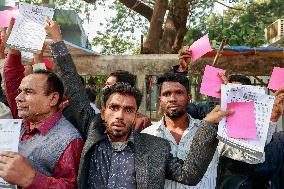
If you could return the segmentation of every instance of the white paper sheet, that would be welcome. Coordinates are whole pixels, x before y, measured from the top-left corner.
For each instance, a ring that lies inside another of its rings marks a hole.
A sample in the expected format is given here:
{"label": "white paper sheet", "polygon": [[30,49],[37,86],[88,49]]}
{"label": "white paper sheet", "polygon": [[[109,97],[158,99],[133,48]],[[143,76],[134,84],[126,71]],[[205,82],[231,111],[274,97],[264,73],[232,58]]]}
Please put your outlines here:
{"label": "white paper sheet", "polygon": [[19,8],[19,14],[17,18],[13,28],[10,36],[7,41],[7,47],[17,49],[19,50],[37,53],[41,52],[45,38],[46,38],[46,33],[44,29],[45,23],[45,18],[48,17],[52,19],[54,14],[54,10],[50,8],[46,7],[35,6],[25,3],[20,3]]}
{"label": "white paper sheet", "polygon": [[22,60],[26,61],[31,62],[33,61],[34,57],[33,53],[24,51],[21,51],[21,56]]}
{"label": "white paper sheet", "polygon": [[[9,151],[18,152],[18,147],[20,136],[20,132],[22,121],[21,119],[0,119],[0,152],[5,151]],[[15,189],[18,187],[17,186],[9,184],[1,178],[0,179],[0,189]]]}
{"label": "white paper sheet", "polygon": [[[243,85],[235,84],[228,84],[226,85],[222,85],[221,90],[221,109],[225,111],[227,107],[227,103],[234,102],[254,102],[254,110],[256,117],[257,140],[252,140],[236,139],[227,137],[226,122],[226,118],[223,118],[220,122],[218,128],[218,136],[219,140],[223,141],[223,142],[235,147],[253,154],[259,157],[263,156],[265,144],[269,127],[270,118],[274,101],[274,97],[270,95],[266,95],[264,88],[256,86]],[[247,120],[244,116],[243,121]]]}

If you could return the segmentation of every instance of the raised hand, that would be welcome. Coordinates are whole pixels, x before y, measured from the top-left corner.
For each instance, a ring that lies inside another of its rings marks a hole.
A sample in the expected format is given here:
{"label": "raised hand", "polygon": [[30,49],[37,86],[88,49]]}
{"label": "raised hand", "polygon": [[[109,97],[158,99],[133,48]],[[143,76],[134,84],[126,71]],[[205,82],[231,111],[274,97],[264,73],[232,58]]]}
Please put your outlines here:
{"label": "raised hand", "polygon": [[[9,24],[9,25],[6,31],[3,28],[1,31],[0,49],[0,54],[4,55],[4,51],[5,49],[6,43],[10,35],[13,28],[15,22],[15,18],[11,18]],[[13,49],[9,49],[9,53],[12,54],[19,54],[21,53],[17,50]],[[6,56],[2,57],[5,58],[5,57]]]}
{"label": "raised hand", "polygon": [[5,49],[5,45],[6,41],[5,39],[6,35],[6,30],[4,28],[0,28],[0,59],[4,59],[5,57],[5,51],[4,53]]}
{"label": "raised hand", "polygon": [[[220,78],[222,79],[223,84],[225,84],[225,85],[229,83],[226,75],[224,74],[227,72],[223,71],[225,72],[220,72],[218,73]],[[221,93],[221,85],[220,88],[215,92]]]}
{"label": "raised hand", "polygon": [[52,38],[53,42],[58,42],[62,40],[62,36],[61,34],[60,27],[57,22],[52,20],[48,18],[46,18],[45,30],[48,35]]}
{"label": "raised hand", "polygon": [[274,102],[272,111],[270,121],[273,122],[277,122],[279,118],[284,112],[284,88],[280,88],[282,89],[277,90],[274,95],[275,96],[275,100]]}
{"label": "raised hand", "polygon": [[189,46],[184,46],[179,52],[179,65],[180,65],[178,69],[179,72],[181,72],[185,71],[188,67],[188,66],[191,62],[191,52],[189,48]]}
{"label": "raised hand", "polygon": [[220,122],[223,117],[232,115],[235,112],[232,110],[222,111],[220,105],[217,105],[211,112],[207,114],[205,118],[203,120],[211,123],[215,123],[216,124]]}

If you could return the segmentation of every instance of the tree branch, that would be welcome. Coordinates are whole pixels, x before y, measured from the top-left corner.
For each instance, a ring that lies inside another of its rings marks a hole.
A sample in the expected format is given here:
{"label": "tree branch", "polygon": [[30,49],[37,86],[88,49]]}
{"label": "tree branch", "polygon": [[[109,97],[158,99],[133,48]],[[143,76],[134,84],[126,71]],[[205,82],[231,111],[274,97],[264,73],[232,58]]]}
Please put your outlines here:
{"label": "tree branch", "polygon": [[143,16],[150,22],[153,14],[153,9],[142,2],[138,0],[119,0],[119,2]]}
{"label": "tree branch", "polygon": [[225,3],[218,2],[220,1],[215,0],[215,2],[220,4],[230,9],[232,9],[240,11],[244,11],[244,9],[232,7],[224,4]]}

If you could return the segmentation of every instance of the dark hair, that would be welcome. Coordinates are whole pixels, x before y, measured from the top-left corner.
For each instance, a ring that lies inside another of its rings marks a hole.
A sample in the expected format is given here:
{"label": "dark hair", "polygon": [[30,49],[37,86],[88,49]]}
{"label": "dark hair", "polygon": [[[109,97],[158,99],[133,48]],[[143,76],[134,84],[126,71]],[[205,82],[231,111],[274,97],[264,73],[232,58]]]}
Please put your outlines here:
{"label": "dark hair", "polygon": [[251,85],[251,81],[248,77],[241,75],[230,75],[228,78],[228,82],[230,83],[235,82],[239,82],[244,85]]}
{"label": "dark hair", "polygon": [[106,103],[110,96],[115,93],[118,93],[126,95],[132,96],[136,99],[137,109],[138,109],[141,103],[142,99],[142,95],[140,91],[135,87],[130,85],[127,83],[118,82],[111,86],[105,89],[103,95],[103,105],[106,106]]}
{"label": "dark hair", "polygon": [[109,77],[112,76],[116,77],[116,82],[122,82],[127,83],[132,86],[134,87],[136,84],[136,76],[127,71],[123,70],[117,70],[113,72],[109,75]]}
{"label": "dark hair", "polygon": [[187,77],[184,74],[180,73],[169,72],[165,73],[159,77],[157,82],[159,89],[159,95],[161,91],[161,87],[164,82],[177,82],[184,86],[185,87],[187,92],[189,91],[189,81]]}
{"label": "dark hair", "polygon": [[96,90],[88,87],[89,88],[84,89],[86,90],[86,93],[90,101],[93,102],[96,100],[96,94],[97,94]]}
{"label": "dark hair", "polygon": [[63,97],[64,91],[64,87],[62,82],[60,78],[54,73],[50,71],[46,70],[41,70],[41,69],[33,72],[33,74],[39,74],[46,75],[47,77],[47,84],[46,91],[45,91],[47,95],[51,94],[53,92],[58,92],[59,96],[59,99],[57,104],[58,106],[61,102]]}

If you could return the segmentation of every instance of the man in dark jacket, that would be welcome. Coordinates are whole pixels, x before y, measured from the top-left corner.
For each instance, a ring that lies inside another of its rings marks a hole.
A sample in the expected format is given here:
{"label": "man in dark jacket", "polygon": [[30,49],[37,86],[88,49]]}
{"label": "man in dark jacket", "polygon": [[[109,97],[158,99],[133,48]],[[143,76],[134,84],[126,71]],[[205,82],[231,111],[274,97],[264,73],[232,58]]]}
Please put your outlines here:
{"label": "man in dark jacket", "polygon": [[54,21],[48,20],[46,26],[46,31],[52,38],[54,43],[51,47],[62,77],[71,105],[81,119],[81,130],[87,137],[84,148],[82,153],[78,179],[78,185],[80,189],[93,188],[117,188],[160,189],[164,187],[165,179],[173,180],[188,185],[195,185],[199,182],[206,170],[215,152],[217,143],[216,134],[217,128],[214,123],[218,123],[221,118],[232,113],[231,111],[224,112],[220,111],[220,107],[216,108],[199,127],[192,142],[191,151],[185,161],[172,157],[169,143],[163,139],[146,134],[137,133],[131,129],[135,119],[141,100],[141,94],[137,89],[126,84],[118,83],[105,91],[104,103],[101,116],[97,115],[91,107],[88,100],[71,57],[62,39],[59,27]]}

